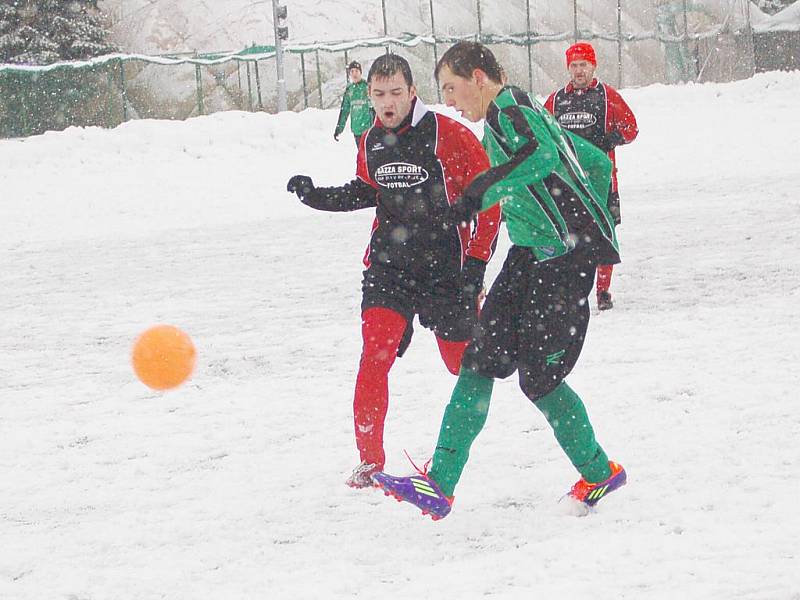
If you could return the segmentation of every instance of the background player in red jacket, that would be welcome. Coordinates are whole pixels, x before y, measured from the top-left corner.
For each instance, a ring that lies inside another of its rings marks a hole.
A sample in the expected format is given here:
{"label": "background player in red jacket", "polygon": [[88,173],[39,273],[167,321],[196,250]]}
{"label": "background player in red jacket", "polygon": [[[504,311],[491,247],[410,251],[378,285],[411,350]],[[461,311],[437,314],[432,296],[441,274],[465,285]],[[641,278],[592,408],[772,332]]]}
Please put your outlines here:
{"label": "background player in red jacket", "polygon": [[[566,50],[566,60],[571,80],[566,86],[550,95],[545,103],[545,108],[557,118],[562,127],[582,137],[608,153],[613,165],[612,182],[609,194],[609,208],[618,226],[621,222],[615,151],[616,147],[632,142],[638,136],[638,127],[633,112],[615,89],[594,77],[597,61],[594,49],[589,43],[576,43]],[[600,311],[614,307],[609,289],[614,265],[599,265],[597,271],[597,300]]]}
{"label": "background player in red jacket", "polygon": [[412,319],[417,315],[422,326],[434,331],[442,359],[451,373],[457,375],[477,318],[477,297],[482,290],[485,268],[496,244],[500,218],[499,205],[478,215],[476,223],[455,222],[450,206],[459,200],[467,185],[490,164],[480,141],[465,127],[446,116],[429,111],[417,97],[408,62],[395,54],[384,54],[373,62],[368,75],[370,100],[377,114],[376,122],[360,139],[356,178],[342,187],[316,188],[310,178],[301,174],[291,178],[286,189],[297,194],[303,203],[318,210],[346,211],[373,207],[376,211],[362,284],[362,350],[354,396],[354,421],[356,442],[361,461],[346,483],[352,487],[372,487],[371,474],[383,469],[385,458],[383,444],[384,423],[388,405],[388,373],[397,356],[401,356],[410,341]]}

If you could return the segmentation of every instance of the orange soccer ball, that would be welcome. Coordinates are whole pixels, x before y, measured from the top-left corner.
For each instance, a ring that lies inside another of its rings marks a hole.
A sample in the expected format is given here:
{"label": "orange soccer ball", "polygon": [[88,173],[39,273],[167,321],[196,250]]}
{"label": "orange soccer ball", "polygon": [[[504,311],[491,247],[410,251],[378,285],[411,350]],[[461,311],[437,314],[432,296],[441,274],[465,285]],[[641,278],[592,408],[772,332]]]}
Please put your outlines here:
{"label": "orange soccer ball", "polygon": [[196,360],[196,351],[191,339],[188,335],[176,327],[169,325],[158,325],[144,331],[134,343],[132,354],[132,364],[137,377],[147,386],[156,390],[165,390],[177,387],[188,379],[193,372]]}

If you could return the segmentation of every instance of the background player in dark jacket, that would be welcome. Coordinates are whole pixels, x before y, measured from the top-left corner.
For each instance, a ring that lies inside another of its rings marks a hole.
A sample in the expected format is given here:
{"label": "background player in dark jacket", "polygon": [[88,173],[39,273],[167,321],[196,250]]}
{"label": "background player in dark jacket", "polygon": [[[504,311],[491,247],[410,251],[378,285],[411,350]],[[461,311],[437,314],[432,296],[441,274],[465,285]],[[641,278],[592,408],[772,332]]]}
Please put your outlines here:
{"label": "background player in dark jacket", "polygon": [[452,374],[457,374],[477,316],[477,297],[483,286],[484,271],[495,246],[499,227],[499,206],[479,215],[475,224],[454,221],[450,209],[476,175],[489,167],[488,158],[477,138],[465,127],[448,117],[429,111],[417,97],[408,61],[391,53],[378,58],[370,68],[368,79],[371,100],[378,116],[375,124],[360,140],[356,178],[342,187],[316,188],[308,176],[293,176],[286,189],[297,193],[302,202],[317,210],[348,211],[374,207],[376,211],[362,284],[362,330],[363,346],[354,396],[355,435],[361,462],[346,483],[353,487],[371,487],[370,475],[384,467],[383,431],[388,402],[388,373],[396,357],[401,355],[410,340],[411,324],[416,314],[423,326],[434,331],[442,358]]}
{"label": "background player in dark jacket", "polygon": [[[613,164],[612,183],[609,195],[609,207],[617,225],[621,223],[615,150],[619,146],[632,142],[638,136],[638,128],[633,112],[615,89],[594,77],[597,61],[594,49],[589,43],[576,43],[566,50],[567,67],[570,75],[570,82],[563,88],[550,95],[545,103],[545,108],[556,117],[563,128],[586,139],[607,153]],[[599,309],[604,310],[614,307],[609,290],[614,265],[599,265],[597,272],[597,299]]]}
{"label": "background player in dark jacket", "polygon": [[352,61],[348,66],[348,73],[350,81],[346,88],[343,96],[334,136],[336,142],[343,131],[348,118],[350,117],[351,129],[358,147],[361,136],[372,126],[375,116],[368,97],[368,89],[367,82],[362,79],[362,72],[361,65],[356,61]]}

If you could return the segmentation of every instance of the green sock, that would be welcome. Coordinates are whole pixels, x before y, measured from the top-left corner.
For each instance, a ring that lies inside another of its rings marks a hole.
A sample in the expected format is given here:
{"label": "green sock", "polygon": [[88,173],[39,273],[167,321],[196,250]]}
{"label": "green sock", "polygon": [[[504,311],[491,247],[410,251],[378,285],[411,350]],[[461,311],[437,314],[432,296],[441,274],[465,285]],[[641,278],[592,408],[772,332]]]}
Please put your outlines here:
{"label": "green sock", "polygon": [[535,401],[535,405],[542,411],[553,429],[558,442],[572,463],[587,482],[596,483],[607,479],[611,474],[606,454],[597,442],[584,405],[580,397],[563,381],[555,390]]}
{"label": "green sock", "polygon": [[469,456],[470,446],[483,427],[487,417],[493,385],[493,379],[484,377],[468,369],[462,369],[448,405],[445,410],[429,476],[439,485],[444,494],[452,496]]}

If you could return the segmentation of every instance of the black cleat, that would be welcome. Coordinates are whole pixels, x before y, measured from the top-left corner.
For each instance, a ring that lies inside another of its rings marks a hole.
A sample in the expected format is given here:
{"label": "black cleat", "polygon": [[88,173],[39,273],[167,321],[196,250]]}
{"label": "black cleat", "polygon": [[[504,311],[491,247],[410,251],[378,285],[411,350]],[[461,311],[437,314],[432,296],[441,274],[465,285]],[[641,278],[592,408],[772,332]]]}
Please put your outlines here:
{"label": "black cleat", "polygon": [[610,309],[614,307],[611,294],[607,291],[597,293],[597,299],[598,309],[602,311]]}

